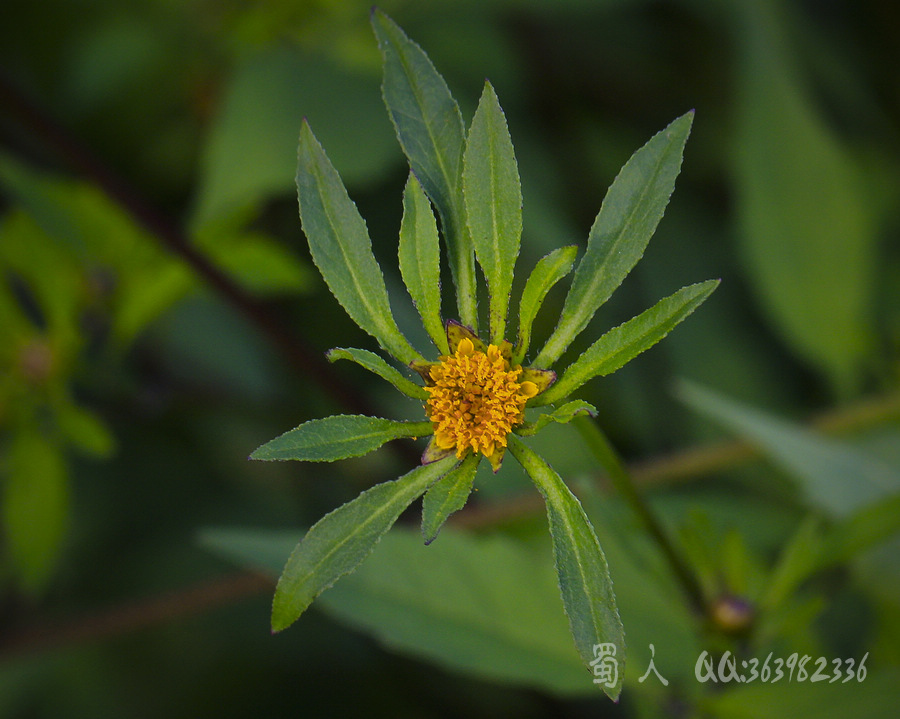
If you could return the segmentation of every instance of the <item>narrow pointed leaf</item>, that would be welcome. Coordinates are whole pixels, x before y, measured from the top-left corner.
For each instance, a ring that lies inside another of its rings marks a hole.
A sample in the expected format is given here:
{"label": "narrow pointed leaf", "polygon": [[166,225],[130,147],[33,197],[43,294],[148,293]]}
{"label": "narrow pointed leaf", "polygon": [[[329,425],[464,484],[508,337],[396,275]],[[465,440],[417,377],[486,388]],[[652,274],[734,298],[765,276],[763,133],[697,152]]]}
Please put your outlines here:
{"label": "narrow pointed leaf", "polygon": [[439,213],[447,247],[451,271],[457,290],[460,318],[467,326],[477,327],[474,254],[466,226],[461,181],[465,134],[461,113],[445,82],[422,49],[408,38],[390,18],[377,9],[372,12],[372,24],[384,61],[383,96],[401,145],[413,171]]}
{"label": "narrow pointed leaf", "polygon": [[264,444],[251,454],[251,459],[266,460],[332,461],[364,455],[378,448],[388,441],[403,437],[417,437],[429,435],[434,431],[430,422],[405,422],[359,415],[337,415],[307,422]]}
{"label": "narrow pointed leaf", "polygon": [[418,399],[427,399],[430,394],[421,386],[416,384],[404,376],[397,370],[376,354],[363,349],[349,348],[334,348],[327,353],[326,357],[331,362],[343,359],[350,360],[369,370],[392,384],[400,391],[410,397]]}
{"label": "narrow pointed leaf", "polygon": [[549,290],[571,271],[577,254],[577,246],[567,246],[555,250],[539,260],[527,281],[520,300],[518,340],[513,355],[513,364],[521,364],[529,348],[533,322]]}
{"label": "narrow pointed leaf", "polygon": [[558,325],[535,361],[535,366],[548,367],[552,365],[587,324],[601,305],[607,301],[641,257],[665,210],[681,167],[683,151],[692,125],[693,115],[692,111],[674,121],[634,154],[624,166],[609,189],[590,232],[587,249],[577,269]]}
{"label": "narrow pointed leaf", "polygon": [[590,379],[612,373],[665,337],[671,330],[694,311],[718,286],[719,280],[710,280],[705,282],[684,287],[637,316],[604,334],[581,355],[566,371],[560,379],[543,394],[534,398],[533,406],[550,404],[566,397]]}
{"label": "narrow pointed leaf", "polygon": [[450,515],[464,506],[470,494],[479,462],[479,455],[472,453],[457,467],[442,478],[429,488],[423,500],[422,533],[426,544],[430,544],[437,536],[440,530]]}
{"label": "narrow pointed leaf", "polygon": [[526,423],[515,431],[517,435],[528,436],[535,434],[552,422],[566,424],[579,415],[586,414],[593,417],[597,415],[597,409],[589,403],[582,400],[573,400],[552,411],[541,415],[533,422]]}
{"label": "narrow pointed leaf", "polygon": [[424,327],[442,355],[448,353],[446,334],[441,317],[440,274],[440,252],[438,231],[432,208],[415,175],[410,174],[405,190],[403,201],[404,209],[399,238],[399,265],[402,277],[412,299],[422,319]]}
{"label": "narrow pointed leaf", "polygon": [[353,571],[371,552],[380,539],[396,521],[399,515],[436,480],[452,467],[456,458],[449,458],[429,465],[419,467],[396,480],[377,485],[325,516],[310,529],[292,553],[278,582],[273,603],[271,623],[273,631],[281,631],[294,622],[320,593],[334,584],[340,577]]}
{"label": "narrow pointed leaf", "polygon": [[487,280],[490,296],[490,335],[493,342],[498,345],[505,337],[505,326],[515,263],[519,253],[522,228],[522,198],[519,176],[513,147],[504,115],[492,86],[486,83],[469,132],[464,158],[463,183],[467,221],[476,255]]}
{"label": "narrow pointed leaf", "polygon": [[301,130],[298,157],[297,183],[301,222],[309,243],[312,258],[335,297],[357,324],[376,339],[382,347],[406,364],[421,357],[409,344],[398,329],[392,315],[383,276],[373,254],[367,228],[355,205],[350,199],[338,174],[304,120]]}
{"label": "narrow pointed leaf", "polygon": [[508,449],[522,465],[545,499],[561,593],[575,643],[585,665],[589,666],[596,658],[594,647],[599,644],[612,644],[615,648],[616,676],[612,687],[603,687],[608,696],[614,700],[618,698],[624,679],[625,647],[623,627],[617,609],[607,562],[594,530],[581,505],[556,472],[539,456],[514,435],[509,435]]}

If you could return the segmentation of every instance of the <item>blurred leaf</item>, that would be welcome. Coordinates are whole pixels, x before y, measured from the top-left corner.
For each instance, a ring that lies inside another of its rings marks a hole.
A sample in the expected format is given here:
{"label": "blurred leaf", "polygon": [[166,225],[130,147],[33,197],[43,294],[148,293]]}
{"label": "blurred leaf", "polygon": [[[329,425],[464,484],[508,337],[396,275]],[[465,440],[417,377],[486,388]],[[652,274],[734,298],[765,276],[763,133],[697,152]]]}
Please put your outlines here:
{"label": "blurred leaf", "polygon": [[[725,691],[711,694],[705,704],[708,711],[723,719],[794,719],[798,717],[815,717],[819,719],[843,719],[848,716],[866,717],[866,719],[890,719],[896,715],[896,688],[900,679],[900,670],[895,667],[867,667],[868,673],[863,682],[853,680],[845,684],[841,681],[833,684],[826,682],[796,682],[789,684],[774,684],[758,683],[742,686],[730,687]],[[847,676],[846,665],[842,664],[842,676]],[[812,670],[812,662],[807,667]]]}
{"label": "blurred leaf", "polygon": [[530,346],[532,324],[549,290],[571,271],[577,252],[577,247],[573,245],[556,249],[539,260],[529,276],[521,296],[519,312],[519,327],[518,338],[513,354],[512,365],[521,364]]}
{"label": "blurred leaf", "polygon": [[373,254],[366,224],[348,195],[340,178],[305,121],[301,129],[297,176],[298,197],[303,230],[307,237],[313,259],[332,292],[351,318],[395,357],[406,364],[421,358],[400,332],[392,315],[383,276]]}
{"label": "blurred leaf", "polygon": [[414,174],[410,173],[404,193],[403,202],[404,210],[400,229],[398,258],[401,275],[409,293],[422,319],[424,327],[441,354],[449,353],[446,335],[441,317],[440,270],[440,251],[438,231],[431,206]]}
{"label": "blurred leaf", "polygon": [[450,515],[465,506],[471,491],[480,457],[477,453],[470,453],[460,464],[428,489],[423,499],[422,532],[426,544],[431,544]]}
{"label": "blurred leaf", "polygon": [[619,697],[624,680],[625,652],[624,631],[618,614],[607,562],[593,528],[581,505],[556,472],[514,435],[508,435],[508,449],[524,468],[545,499],[561,593],[576,646],[586,667],[596,658],[595,645],[609,643],[614,645],[617,670],[612,688],[602,684],[603,689],[614,701]]}
{"label": "blurred leaf", "polygon": [[423,50],[408,38],[394,22],[376,8],[372,13],[372,24],[384,61],[383,97],[401,145],[417,178],[439,213],[453,278],[456,285],[460,322],[477,331],[474,255],[471,240],[467,232],[462,187],[462,176],[465,135],[462,117],[446,83]]}
{"label": "blurred leaf", "polygon": [[578,266],[558,324],[533,364],[538,367],[550,367],[585,327],[601,305],[607,301],[641,257],[665,210],[681,167],[683,151],[693,122],[693,112],[689,112],[673,122],[632,155],[610,187],[590,232],[587,249]]}
{"label": "blurred leaf", "polygon": [[493,87],[486,83],[469,131],[464,157],[463,182],[467,222],[477,258],[487,281],[490,298],[490,336],[493,343],[499,346],[504,339],[514,266],[519,253],[522,229],[522,198],[519,175],[513,147],[504,115]]}
{"label": "blurred leaf", "polygon": [[807,500],[834,516],[843,517],[900,489],[900,476],[880,460],[837,441],[824,438],[804,428],[736,402],[724,396],[692,383],[682,382],[677,391],[679,397],[693,409],[707,415],[754,444],[769,456],[771,460],[799,480]]}
{"label": "blurred leaf", "polygon": [[531,406],[550,404],[566,397],[595,376],[604,376],[616,371],[636,356],[661,340],[676,326],[694,311],[718,286],[718,280],[709,281],[688,286],[665,298],[646,311],[602,335],[573,363],[567,368],[562,377],[544,393],[536,397]]}
{"label": "blurred leaf", "polygon": [[236,68],[227,88],[204,150],[199,194],[191,225],[196,229],[249,205],[254,205],[273,195],[289,195],[293,186],[297,142],[301,121],[305,117],[315,126],[348,184],[370,181],[396,160],[396,146],[385,118],[375,79],[339,68],[321,56],[306,57],[284,47],[269,49],[246,60]]}
{"label": "blurred leaf", "polygon": [[214,262],[218,265],[242,287],[253,293],[263,295],[267,294],[300,292],[309,289],[313,280],[313,274],[311,268],[274,239],[260,233],[245,233],[229,241],[221,237],[209,243],[207,251]]}
{"label": "blurred leaf", "polygon": [[782,44],[777,20],[768,3],[745,2],[741,36],[745,40],[740,65],[735,169],[741,237],[752,280],[763,307],[793,349],[829,376],[838,389],[852,388],[870,339],[872,290],[875,286],[875,232],[854,162],[815,109]]}
{"label": "blurred leaf", "polygon": [[294,622],[317,596],[344,575],[351,572],[367,557],[378,542],[396,521],[399,515],[433,482],[447,472],[457,460],[452,456],[427,465],[420,466],[398,479],[375,486],[322,518],[310,529],[291,554],[277,585],[272,610],[272,631],[281,631]]}
{"label": "blurred leaf", "polygon": [[327,359],[331,362],[341,359],[348,359],[376,374],[392,384],[400,391],[408,396],[418,399],[427,399],[430,395],[423,387],[414,383],[392,367],[379,356],[366,350],[351,348],[335,348],[326,352]]}
{"label": "blurred leaf", "polygon": [[9,449],[7,475],[4,483],[2,513],[7,550],[15,574],[25,591],[33,594],[41,591],[50,579],[59,560],[69,512],[69,500],[67,482],[67,469],[59,448],[30,428],[25,428],[13,435]]}
{"label": "blurred leaf", "polygon": [[[544,688],[556,692],[582,694],[595,691],[571,642],[549,558],[499,534],[478,538],[446,528],[437,542],[424,547],[418,533],[398,526],[384,537],[366,563],[320,598],[316,605],[348,624],[379,637],[386,644],[475,676]],[[276,574],[294,543],[280,533],[245,530],[220,530],[203,533],[201,543],[227,557]]]}
{"label": "blurred leaf", "polygon": [[86,453],[102,458],[110,456],[115,446],[115,440],[106,424],[98,417],[88,410],[73,403],[70,399],[66,399],[56,403],[54,408],[57,421],[61,431],[67,440]]}
{"label": "blurred leaf", "polygon": [[358,415],[337,415],[309,421],[264,444],[251,454],[251,459],[268,460],[332,461],[364,455],[378,448],[386,442],[397,438],[426,436],[434,432],[430,422],[404,422]]}

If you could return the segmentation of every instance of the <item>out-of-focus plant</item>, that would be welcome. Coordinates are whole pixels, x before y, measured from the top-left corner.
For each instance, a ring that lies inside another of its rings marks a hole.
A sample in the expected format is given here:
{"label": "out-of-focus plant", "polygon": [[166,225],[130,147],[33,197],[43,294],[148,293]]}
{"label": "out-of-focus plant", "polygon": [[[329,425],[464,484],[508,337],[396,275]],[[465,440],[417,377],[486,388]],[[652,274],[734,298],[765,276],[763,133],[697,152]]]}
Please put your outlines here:
{"label": "out-of-focus plant", "polygon": [[[566,401],[571,393],[593,377],[611,373],[657,342],[707,298],[719,283],[712,281],[686,287],[598,339],[558,377],[551,368],[640,259],[673,191],[694,113],[687,113],[653,138],[628,161],[609,190],[593,226],[554,332],[530,364],[523,364],[530,348],[531,325],[549,289],[573,269],[575,247],[560,248],[543,258],[533,270],[521,295],[517,342],[506,339],[510,297],[522,229],[522,198],[516,161],[506,122],[493,88],[487,82],[467,135],[457,104],[425,53],[377,9],[371,18],[385,60],[384,98],[411,169],[404,196],[398,260],[405,285],[440,356],[430,363],[402,336],[393,317],[383,277],[372,251],[366,225],[307,123],[301,128],[297,182],[301,219],[313,258],[330,289],[352,319],[398,362],[419,374],[425,385],[416,384],[374,353],[359,349],[332,349],[330,359],[350,359],[377,374],[405,394],[423,401],[428,421],[410,422],[346,414],[307,422],[260,447],[251,457],[264,460],[331,461],[364,455],[392,439],[433,435],[422,456],[422,465],[397,480],[378,485],[333,512],[312,527],[288,560],[275,594],[271,625],[276,632],[292,624],[319,594],[358,566],[411,503],[424,493],[422,530],[426,544],[434,540],[449,515],[465,506],[482,456],[498,471],[507,449],[519,461],[546,501],[560,588],[577,649],[588,668],[597,657],[595,646],[612,644],[619,664],[624,664],[625,643],[606,560],[588,516],[558,474],[519,437],[533,435],[552,422],[567,423],[580,414],[595,414],[595,408],[581,400]],[[460,321],[441,319],[439,232],[431,204],[437,209],[454,283]],[[489,299],[488,326],[481,340],[476,295],[475,259],[487,280]],[[625,676],[621,670],[603,688],[616,700]],[[548,406],[552,409],[526,422],[525,408]]]}

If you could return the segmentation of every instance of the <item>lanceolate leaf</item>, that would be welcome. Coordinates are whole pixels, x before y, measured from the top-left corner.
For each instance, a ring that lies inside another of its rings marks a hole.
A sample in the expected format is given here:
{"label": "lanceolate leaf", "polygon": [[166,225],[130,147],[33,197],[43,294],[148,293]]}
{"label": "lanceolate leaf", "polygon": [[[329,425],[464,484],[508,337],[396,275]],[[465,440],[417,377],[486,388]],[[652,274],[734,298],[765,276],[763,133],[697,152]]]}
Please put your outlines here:
{"label": "lanceolate leaf", "polygon": [[532,324],[549,290],[571,271],[577,252],[577,246],[567,246],[555,250],[539,260],[527,281],[521,297],[519,313],[519,327],[518,340],[513,353],[512,363],[516,365],[521,364],[530,346]]}
{"label": "lanceolate leaf", "polygon": [[427,399],[430,394],[421,386],[416,384],[407,378],[376,354],[363,349],[349,348],[334,348],[327,353],[327,359],[331,362],[341,359],[348,359],[376,374],[392,384],[400,391],[408,396],[418,399]]}
{"label": "lanceolate leaf", "polygon": [[338,415],[325,418],[311,420],[261,446],[251,454],[251,459],[266,460],[333,461],[367,454],[390,440],[403,437],[417,437],[429,435],[434,431],[430,422],[405,422],[359,415]]}
{"label": "lanceolate leaf", "polygon": [[470,453],[461,464],[429,488],[423,500],[422,533],[426,544],[430,544],[436,537],[441,528],[449,516],[464,506],[470,494],[479,462],[480,456],[474,453]]}
{"label": "lanceolate leaf", "polygon": [[441,317],[440,278],[440,253],[438,232],[432,208],[415,175],[410,174],[405,190],[403,201],[404,209],[399,238],[399,265],[402,277],[422,319],[424,327],[442,355],[448,353],[446,334]]}
{"label": "lanceolate leaf", "polygon": [[292,553],[279,580],[273,602],[272,617],[272,631],[281,631],[294,622],[320,593],[331,586],[342,576],[354,570],[370,553],[379,540],[396,521],[401,512],[425,491],[426,487],[447,472],[456,460],[454,456],[431,464],[419,467],[396,480],[377,485],[324,517],[311,528]]}
{"label": "lanceolate leaf", "polygon": [[710,280],[705,282],[687,286],[659,302],[648,310],[604,334],[596,341],[570,366],[559,380],[544,393],[534,398],[531,406],[550,404],[566,397],[580,386],[594,377],[610,374],[662,339],[678,324],[694,311],[718,286],[718,280]]}
{"label": "lanceolate leaf", "polygon": [[445,82],[422,49],[408,38],[394,22],[378,9],[372,12],[372,23],[384,61],[383,96],[398,137],[412,169],[440,214],[452,275],[457,288],[460,320],[469,327],[477,328],[474,255],[466,227],[461,182],[465,132],[460,111]]}
{"label": "lanceolate leaf", "polygon": [[603,686],[605,692],[614,700],[618,698],[624,679],[625,647],[623,627],[617,609],[607,563],[594,530],[581,505],[555,471],[540,457],[514,435],[508,435],[508,448],[525,469],[545,499],[561,593],[575,643],[584,663],[589,666],[596,658],[594,647],[599,644],[611,644],[615,649],[616,676],[612,687]]}
{"label": "lanceolate leaf", "polygon": [[552,422],[567,424],[578,415],[585,414],[594,417],[597,413],[596,407],[582,400],[573,400],[550,412],[542,414],[533,422],[529,422],[516,429],[516,434],[523,436],[529,436],[535,434]]}
{"label": "lanceolate leaf", "polygon": [[486,277],[490,294],[490,333],[492,342],[499,345],[505,337],[505,326],[514,267],[519,251],[522,228],[522,198],[517,165],[505,118],[492,85],[486,83],[470,129],[465,152],[463,181],[468,225],[477,257]]}
{"label": "lanceolate leaf", "polygon": [[664,212],[681,166],[683,150],[691,128],[693,115],[692,111],[674,121],[633,155],[619,173],[605,197],[598,215],[591,229],[586,252],[578,267],[557,327],[535,361],[535,367],[550,367],[588,323],[598,308],[608,299],[641,257]]}
{"label": "lanceolate leaf", "polygon": [[304,120],[301,130],[298,157],[297,182],[300,213],[303,229],[308,239],[312,258],[332,292],[353,320],[364,330],[376,338],[384,348],[402,362],[407,363],[421,358],[399,331],[393,318],[383,277],[373,254],[366,226],[355,205],[350,199],[338,174]]}

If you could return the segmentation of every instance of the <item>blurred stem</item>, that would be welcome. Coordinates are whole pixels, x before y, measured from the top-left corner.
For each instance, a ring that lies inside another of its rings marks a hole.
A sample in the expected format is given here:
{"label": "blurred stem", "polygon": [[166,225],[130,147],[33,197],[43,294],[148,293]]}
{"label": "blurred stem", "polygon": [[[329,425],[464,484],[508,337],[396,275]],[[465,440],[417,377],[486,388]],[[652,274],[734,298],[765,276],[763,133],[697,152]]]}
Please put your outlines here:
{"label": "blurred stem", "polygon": [[578,417],[573,422],[590,450],[606,472],[616,489],[637,515],[648,532],[660,549],[694,608],[699,614],[706,614],[707,604],[701,587],[695,575],[672,539],[637,489],[632,478],[618,454],[595,420],[585,417]]}

